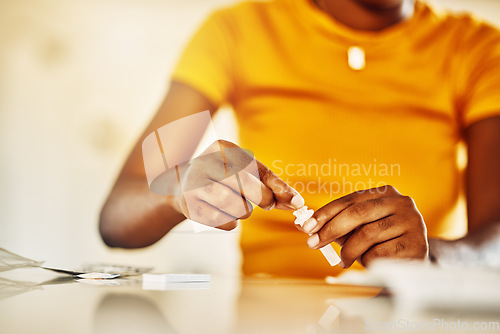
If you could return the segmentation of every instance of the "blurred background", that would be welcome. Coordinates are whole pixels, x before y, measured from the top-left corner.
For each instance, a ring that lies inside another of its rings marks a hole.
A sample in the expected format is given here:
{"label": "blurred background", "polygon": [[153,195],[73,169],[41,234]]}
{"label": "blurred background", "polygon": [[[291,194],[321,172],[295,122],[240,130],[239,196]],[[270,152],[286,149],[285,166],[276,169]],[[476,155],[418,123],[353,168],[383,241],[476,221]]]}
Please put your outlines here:
{"label": "blurred background", "polygon": [[[155,111],[168,87],[169,75],[189,37],[208,14],[218,7],[235,2],[229,0],[0,0],[0,247],[37,260],[46,260],[47,265],[71,269],[85,263],[105,262],[153,266],[159,271],[182,271],[232,273],[238,268],[240,257],[237,246],[238,231],[228,233],[209,231],[195,234],[190,224],[182,224],[155,245],[142,250],[119,250],[107,248],[100,239],[97,226],[99,211],[130,149]],[[500,26],[500,0],[434,0],[439,4],[453,9],[470,11]],[[216,132],[223,138],[234,141],[238,138],[231,110],[224,110],[215,119]]]}

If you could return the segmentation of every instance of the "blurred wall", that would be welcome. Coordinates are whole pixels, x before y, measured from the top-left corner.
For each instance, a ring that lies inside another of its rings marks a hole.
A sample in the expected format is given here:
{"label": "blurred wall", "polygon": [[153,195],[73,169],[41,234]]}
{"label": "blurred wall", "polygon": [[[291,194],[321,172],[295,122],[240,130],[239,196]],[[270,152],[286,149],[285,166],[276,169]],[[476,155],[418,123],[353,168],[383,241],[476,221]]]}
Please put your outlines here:
{"label": "blurred wall", "polygon": [[[170,236],[152,247],[137,251],[110,250],[101,242],[97,229],[97,219],[100,208],[127,154],[158,106],[167,88],[169,74],[187,40],[208,13],[229,0],[85,0],[0,0],[0,159],[2,163],[0,177],[0,246],[34,259],[47,260],[49,265],[71,267],[84,262],[109,261],[124,263],[155,265],[159,268],[171,268],[202,270],[209,259],[217,258],[210,265],[223,268],[237,263],[237,254],[225,251],[220,254],[216,250],[236,246],[236,234],[208,233],[193,235],[190,226],[178,227],[175,237]],[[235,131],[221,131],[231,119],[227,114],[217,122],[219,133],[234,141]],[[196,252],[197,246],[214,251]],[[216,242],[222,247],[210,247]]]}
{"label": "blurred wall", "polygon": [[[193,235],[191,228],[184,224],[155,245],[146,249],[130,251],[107,249],[101,241],[97,229],[98,212],[129,150],[158,105],[168,85],[168,76],[183,46],[196,27],[211,10],[233,0],[0,0],[0,187],[0,246],[34,259],[47,260],[47,264],[62,267],[73,267],[85,262],[111,261],[121,263],[155,265],[158,270],[182,270],[226,272],[236,268],[239,260],[237,249],[237,233],[207,232]],[[460,9],[469,9],[493,21],[500,20],[500,0],[440,0],[443,5]],[[236,139],[231,112],[225,112],[215,121],[218,133],[231,140]]]}

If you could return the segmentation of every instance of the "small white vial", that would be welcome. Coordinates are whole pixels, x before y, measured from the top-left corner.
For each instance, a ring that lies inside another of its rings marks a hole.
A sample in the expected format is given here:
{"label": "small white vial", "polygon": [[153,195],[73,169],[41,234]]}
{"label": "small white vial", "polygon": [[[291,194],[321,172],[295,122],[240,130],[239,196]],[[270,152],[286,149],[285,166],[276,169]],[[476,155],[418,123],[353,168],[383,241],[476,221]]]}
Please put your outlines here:
{"label": "small white vial", "polygon": [[[310,209],[306,206],[304,206],[292,213],[296,216],[295,222],[293,223],[302,227],[306,220],[312,217],[314,210]],[[323,254],[331,266],[334,266],[340,263],[341,259],[330,244],[329,244],[319,249]]]}
{"label": "small white vial", "polygon": [[351,69],[359,71],[360,70],[364,69],[366,65],[365,54],[364,50],[360,47],[356,46],[353,46],[349,48],[347,53],[348,57],[348,64]]}
{"label": "small white vial", "polygon": [[308,207],[307,206],[304,206],[298,210],[292,213],[296,216],[296,218],[294,222],[296,225],[300,225],[302,227],[306,220],[307,220],[312,217],[313,213],[314,215],[314,210],[310,209],[308,211]]}

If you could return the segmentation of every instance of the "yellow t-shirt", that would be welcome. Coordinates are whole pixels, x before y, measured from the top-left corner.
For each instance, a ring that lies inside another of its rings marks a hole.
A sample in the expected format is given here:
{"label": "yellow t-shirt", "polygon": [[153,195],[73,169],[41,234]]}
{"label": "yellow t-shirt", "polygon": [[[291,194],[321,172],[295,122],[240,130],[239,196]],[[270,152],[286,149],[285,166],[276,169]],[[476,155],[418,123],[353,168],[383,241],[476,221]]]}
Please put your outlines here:
{"label": "yellow t-shirt", "polygon": [[[429,236],[452,238],[465,229],[447,218],[459,200],[461,175],[457,162],[457,148],[464,128],[479,120],[500,114],[500,34],[498,30],[467,15],[455,15],[437,10],[418,0],[411,18],[381,32],[356,31],[336,22],[317,8],[311,0],[276,0],[264,2],[247,2],[214,12],[201,27],[188,45],[171,78],[195,88],[216,104],[229,103],[234,108],[240,127],[240,145],[255,152],[256,157],[302,194],[310,208],[317,209],[334,199],[354,191],[389,183],[414,199],[426,223]],[[249,274],[263,272],[277,275],[319,277],[336,274],[340,269],[330,267],[319,251],[310,250],[305,243],[308,236],[294,229],[292,212],[275,210],[268,212],[257,208],[249,219],[242,223],[241,245],[244,257],[243,272]],[[365,56],[365,69],[355,70],[348,64],[348,49],[354,46],[360,47]]]}

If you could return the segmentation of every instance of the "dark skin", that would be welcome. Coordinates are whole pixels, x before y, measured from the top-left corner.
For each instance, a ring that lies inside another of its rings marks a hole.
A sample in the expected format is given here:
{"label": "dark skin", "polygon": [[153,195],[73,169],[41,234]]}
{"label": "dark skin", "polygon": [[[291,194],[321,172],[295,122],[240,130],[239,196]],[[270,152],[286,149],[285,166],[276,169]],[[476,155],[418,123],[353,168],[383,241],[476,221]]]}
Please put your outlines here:
{"label": "dark skin", "polygon": [[[351,194],[331,202],[316,211],[311,220],[304,225],[304,232],[312,234],[307,243],[314,249],[331,242],[336,242],[343,246],[341,254],[343,266],[347,268],[357,259],[365,266],[377,258],[397,258],[426,260],[430,254],[431,259],[441,264],[476,263],[500,267],[500,213],[500,117],[493,117],[474,123],[466,129],[464,138],[468,149],[468,164],[466,176],[468,221],[468,234],[461,239],[449,241],[427,238],[424,221],[412,199],[399,193],[396,189],[390,186]],[[158,196],[149,190],[142,161],[141,144],[145,136],[167,123],[203,110],[216,111],[218,107],[193,88],[174,82],[159,110],[128,158],[102,210],[100,220],[100,231],[104,241],[110,246],[129,248],[148,246],[159,240],[172,228],[187,217],[178,196]],[[337,20],[354,29],[369,30],[380,30],[390,27],[411,15],[412,0],[317,0],[317,6]],[[294,193],[289,189],[280,187],[275,189],[278,194],[273,195],[282,209],[289,205]],[[272,181],[266,187],[273,191]],[[261,203],[263,207],[269,208],[269,203]],[[250,216],[246,213],[236,219]]]}
{"label": "dark skin", "polygon": [[[237,163],[249,160],[248,154],[233,143],[222,141],[213,143],[207,150],[225,150],[225,157],[208,155],[194,161],[188,168],[180,167],[183,176],[182,189],[192,189],[181,194],[166,196],[158,195],[150,191],[147,184],[142,154],[142,143],[145,137],[156,129],[175,120],[203,110],[215,111],[217,109],[199,92],[184,84],[173,82],[167,95],[158,112],[144,132],[126,162],[101,212],[100,221],[100,233],[106,244],[113,247],[134,248],[147,246],[153,244],[179,223],[188,218],[206,225],[226,230],[235,229],[238,219],[247,219],[252,213],[252,203],[265,209],[297,210],[305,204],[303,198],[264,165],[255,159],[255,170],[244,170]],[[239,181],[245,191],[245,198],[239,191],[240,187],[235,179],[212,182],[221,179],[220,174],[235,169],[239,171]],[[167,186],[175,189],[177,179],[174,176]],[[178,146],[185,144],[179,141]],[[244,207],[243,200],[248,204]]]}

